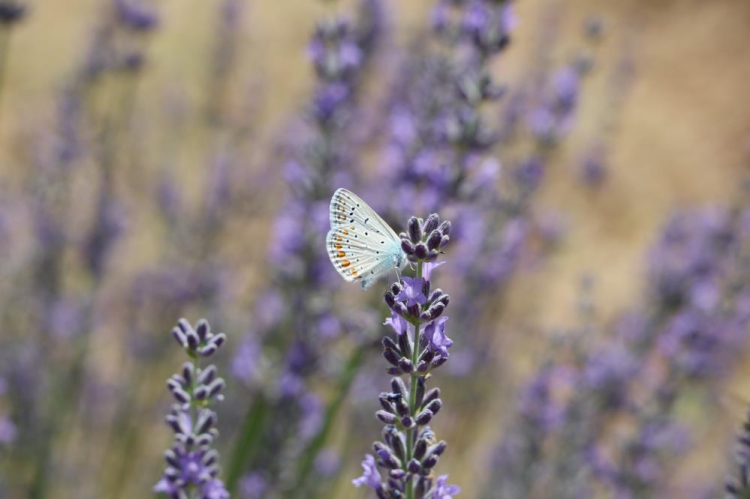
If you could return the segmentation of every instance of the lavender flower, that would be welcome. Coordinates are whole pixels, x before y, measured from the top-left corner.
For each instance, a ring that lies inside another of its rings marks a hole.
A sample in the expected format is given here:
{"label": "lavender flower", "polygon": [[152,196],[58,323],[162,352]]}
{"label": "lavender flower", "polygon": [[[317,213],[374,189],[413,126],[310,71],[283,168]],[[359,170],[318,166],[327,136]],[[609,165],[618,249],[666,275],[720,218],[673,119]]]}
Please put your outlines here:
{"label": "lavender flower", "polygon": [[[518,424],[501,446],[495,466],[512,471],[497,478],[487,489],[487,495],[502,489],[501,497],[547,497],[553,490],[556,497],[591,497],[591,476],[621,497],[665,495],[671,468],[691,443],[675,408],[685,386],[715,382],[735,362],[740,339],[746,338],[748,321],[747,234],[743,221],[747,208],[728,210],[711,209],[674,217],[666,225],[650,255],[651,271],[647,285],[648,301],[628,313],[612,332],[597,331],[600,342],[591,346],[581,333],[537,374],[527,389],[541,396],[521,401]],[[569,371],[575,382],[573,395],[566,395],[567,390],[552,391],[549,383],[541,383],[551,366]],[[525,423],[545,420],[547,414],[560,415],[541,432],[536,429],[542,425]],[[612,421],[628,422],[629,431],[624,434],[612,429]],[[586,339],[594,336],[587,326]]]}
{"label": "lavender flower", "polygon": [[226,341],[225,333],[213,334],[207,321],[201,319],[194,328],[186,319],[180,319],[171,334],[193,361],[184,364],[180,373],[174,375],[168,380],[167,385],[176,402],[165,420],[175,433],[173,446],[165,452],[166,468],[162,477],[154,488],[154,492],[163,493],[174,499],[197,497],[201,499],[227,499],[231,497],[218,477],[220,470],[218,463],[219,455],[211,446],[218,433],[216,428],[217,414],[210,408],[211,404],[223,400],[224,379],[217,377],[217,368],[213,365],[202,368],[200,364],[201,359],[213,356]]}
{"label": "lavender flower", "polygon": [[741,499],[750,496],[750,413],[743,423],[741,433],[737,438],[736,447],[736,473],[727,479],[725,485],[725,490],[730,497]]}
{"label": "lavender flower", "polygon": [[[448,244],[451,225],[448,221],[441,223],[435,213],[425,220],[412,217],[407,224],[408,232],[400,234],[405,252],[417,266],[417,277],[404,277],[386,291],[384,298],[393,316],[386,321],[390,326],[400,317],[408,324],[407,331],[395,326],[396,338],[383,337],[383,355],[390,365],[387,372],[395,377],[391,381],[392,392],[382,392],[379,397],[381,408],[375,415],[384,424],[383,441],[376,441],[373,445],[374,455],[367,454],[362,464],[364,473],[352,482],[357,487],[366,486],[372,489],[380,499],[450,499],[461,491],[458,487],[446,484],[447,474],[434,479],[432,471],[448,445],[443,441],[437,442],[429,424],[442,407],[439,388],[425,389],[428,375],[448,360],[448,349],[453,343],[445,335],[445,327],[448,317],[443,314],[449,303],[449,296],[438,288],[432,289],[431,280],[435,257],[431,252]],[[409,375],[409,386],[402,380],[401,375]],[[379,468],[388,477],[384,480]]]}

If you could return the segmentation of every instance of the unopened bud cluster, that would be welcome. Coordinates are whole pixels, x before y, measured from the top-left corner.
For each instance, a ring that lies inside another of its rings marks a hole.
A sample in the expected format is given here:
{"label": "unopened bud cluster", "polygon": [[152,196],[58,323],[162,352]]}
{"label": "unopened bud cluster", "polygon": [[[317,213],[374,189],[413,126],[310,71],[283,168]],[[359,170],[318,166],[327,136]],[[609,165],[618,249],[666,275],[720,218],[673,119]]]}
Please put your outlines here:
{"label": "unopened bud cluster", "polygon": [[382,409],[375,414],[383,423],[396,426],[400,429],[410,429],[416,425],[423,426],[427,425],[443,406],[440,397],[440,389],[436,387],[425,392],[425,381],[423,377],[418,377],[417,382],[416,398],[415,405],[418,410],[414,416],[410,414],[408,403],[409,392],[401,378],[393,378],[391,384],[393,391],[380,393],[379,399]]}
{"label": "unopened bud cluster", "polygon": [[400,234],[401,243],[401,247],[411,262],[434,262],[440,254],[440,250],[444,248],[450,240],[451,223],[448,221],[440,222],[440,217],[436,214],[432,214],[425,220],[414,217],[410,218],[407,225],[407,232]]}
{"label": "unopened bud cluster", "polygon": [[230,497],[219,478],[218,452],[211,447],[217,435],[217,414],[208,407],[212,402],[224,400],[222,393],[226,382],[218,376],[218,370],[213,364],[201,369],[198,364],[200,358],[213,356],[224,343],[227,336],[222,333],[213,335],[207,321],[201,319],[194,328],[187,320],[181,319],[171,333],[194,361],[184,363],[180,372],[167,379],[167,386],[176,402],[165,419],[174,432],[174,445],[164,453],[167,466],[160,481],[156,485],[153,491],[165,494],[174,499],[197,497],[204,499],[224,499]]}

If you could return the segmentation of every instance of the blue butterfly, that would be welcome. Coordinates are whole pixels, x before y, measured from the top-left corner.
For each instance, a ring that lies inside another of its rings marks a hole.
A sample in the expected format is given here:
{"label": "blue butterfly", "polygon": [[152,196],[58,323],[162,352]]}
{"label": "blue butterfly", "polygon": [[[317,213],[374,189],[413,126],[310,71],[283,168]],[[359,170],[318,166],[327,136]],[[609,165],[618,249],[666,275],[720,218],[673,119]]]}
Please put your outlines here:
{"label": "blue butterfly", "polygon": [[330,260],[340,275],[348,282],[358,281],[365,290],[391,270],[400,270],[407,264],[407,258],[401,247],[400,239],[393,229],[364,201],[347,189],[339,188],[333,195],[329,210],[331,227],[326,240]]}

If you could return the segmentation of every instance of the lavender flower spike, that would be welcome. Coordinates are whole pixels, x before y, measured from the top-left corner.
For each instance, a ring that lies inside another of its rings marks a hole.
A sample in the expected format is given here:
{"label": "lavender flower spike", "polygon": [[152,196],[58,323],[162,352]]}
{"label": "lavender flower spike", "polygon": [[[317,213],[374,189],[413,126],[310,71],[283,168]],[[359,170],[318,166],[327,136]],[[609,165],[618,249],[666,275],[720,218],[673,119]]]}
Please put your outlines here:
{"label": "lavender flower spike", "polygon": [[[431,284],[432,272],[438,265],[435,260],[449,241],[450,222],[440,223],[439,217],[435,213],[425,220],[412,217],[407,224],[408,232],[400,234],[408,259],[416,264],[417,273],[416,277],[404,277],[386,292],[384,298],[392,314],[384,322],[394,330],[396,336],[383,338],[383,354],[389,365],[387,372],[395,377],[391,380],[391,391],[379,394],[380,409],[375,416],[385,424],[381,441],[373,442],[373,453],[365,456],[362,476],[353,480],[353,484],[358,487],[365,485],[372,489],[379,499],[451,499],[461,491],[457,486],[447,484],[447,474],[434,479],[433,469],[448,445],[443,441],[437,441],[429,425],[443,406],[438,387],[427,390],[426,383],[430,373],[448,360],[448,349],[454,344],[445,334],[448,317],[444,314],[450,302],[449,296]],[[408,387],[402,378],[403,374],[409,377]]]}
{"label": "lavender flower spike", "polygon": [[223,400],[224,379],[217,377],[217,369],[213,364],[201,369],[200,359],[212,356],[225,343],[226,337],[225,333],[213,334],[207,321],[201,319],[194,328],[186,319],[180,319],[172,332],[175,339],[185,350],[193,362],[186,362],[180,372],[167,379],[167,386],[176,401],[165,420],[175,433],[174,444],[164,455],[167,465],[163,475],[154,488],[154,492],[162,493],[173,499],[228,499],[230,496],[219,477],[219,453],[210,446],[218,435],[216,427],[217,415],[210,407],[213,402]]}
{"label": "lavender flower spike", "polygon": [[737,466],[737,472],[735,476],[728,478],[725,485],[725,489],[729,497],[736,498],[744,498],[750,496],[750,411],[747,417],[743,424],[741,433],[737,440],[736,462]]}

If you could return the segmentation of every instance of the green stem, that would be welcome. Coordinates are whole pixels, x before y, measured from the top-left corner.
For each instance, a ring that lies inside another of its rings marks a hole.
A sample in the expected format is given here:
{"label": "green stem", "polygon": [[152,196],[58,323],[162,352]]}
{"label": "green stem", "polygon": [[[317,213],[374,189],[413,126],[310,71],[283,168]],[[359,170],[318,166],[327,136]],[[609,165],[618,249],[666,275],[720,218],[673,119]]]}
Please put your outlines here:
{"label": "green stem", "polygon": [[[194,395],[198,387],[198,377],[200,366],[200,356],[197,354],[191,354],[193,362],[193,371],[192,381],[190,389],[191,401],[190,400],[191,410],[191,420],[194,429],[199,415],[198,411],[198,407],[201,403],[196,400]],[[192,485],[188,493],[188,499],[194,499],[195,495],[195,490]]]}
{"label": "green stem", "polygon": [[[420,375],[413,373],[410,377],[409,414],[413,419],[416,415],[417,410],[416,403],[418,379]],[[414,343],[412,350],[412,364],[416,367],[418,363],[421,328],[421,324],[418,319],[415,323]],[[414,448],[413,441],[413,434],[415,427],[406,430],[406,436],[407,440],[406,445],[406,461],[403,465],[405,470],[413,457],[413,452]],[[406,485],[406,499],[413,499],[414,495],[414,481],[411,477]],[[419,262],[417,268],[417,277],[421,279],[423,274],[423,263]]]}
{"label": "green stem", "polygon": [[307,495],[308,478],[313,469],[315,459],[319,454],[333,429],[338,414],[349,392],[351,385],[365,358],[369,348],[363,344],[355,349],[351,354],[346,366],[339,379],[337,393],[328,406],[322,428],[304,450],[299,461],[296,483],[288,497],[299,497],[300,493]]}

